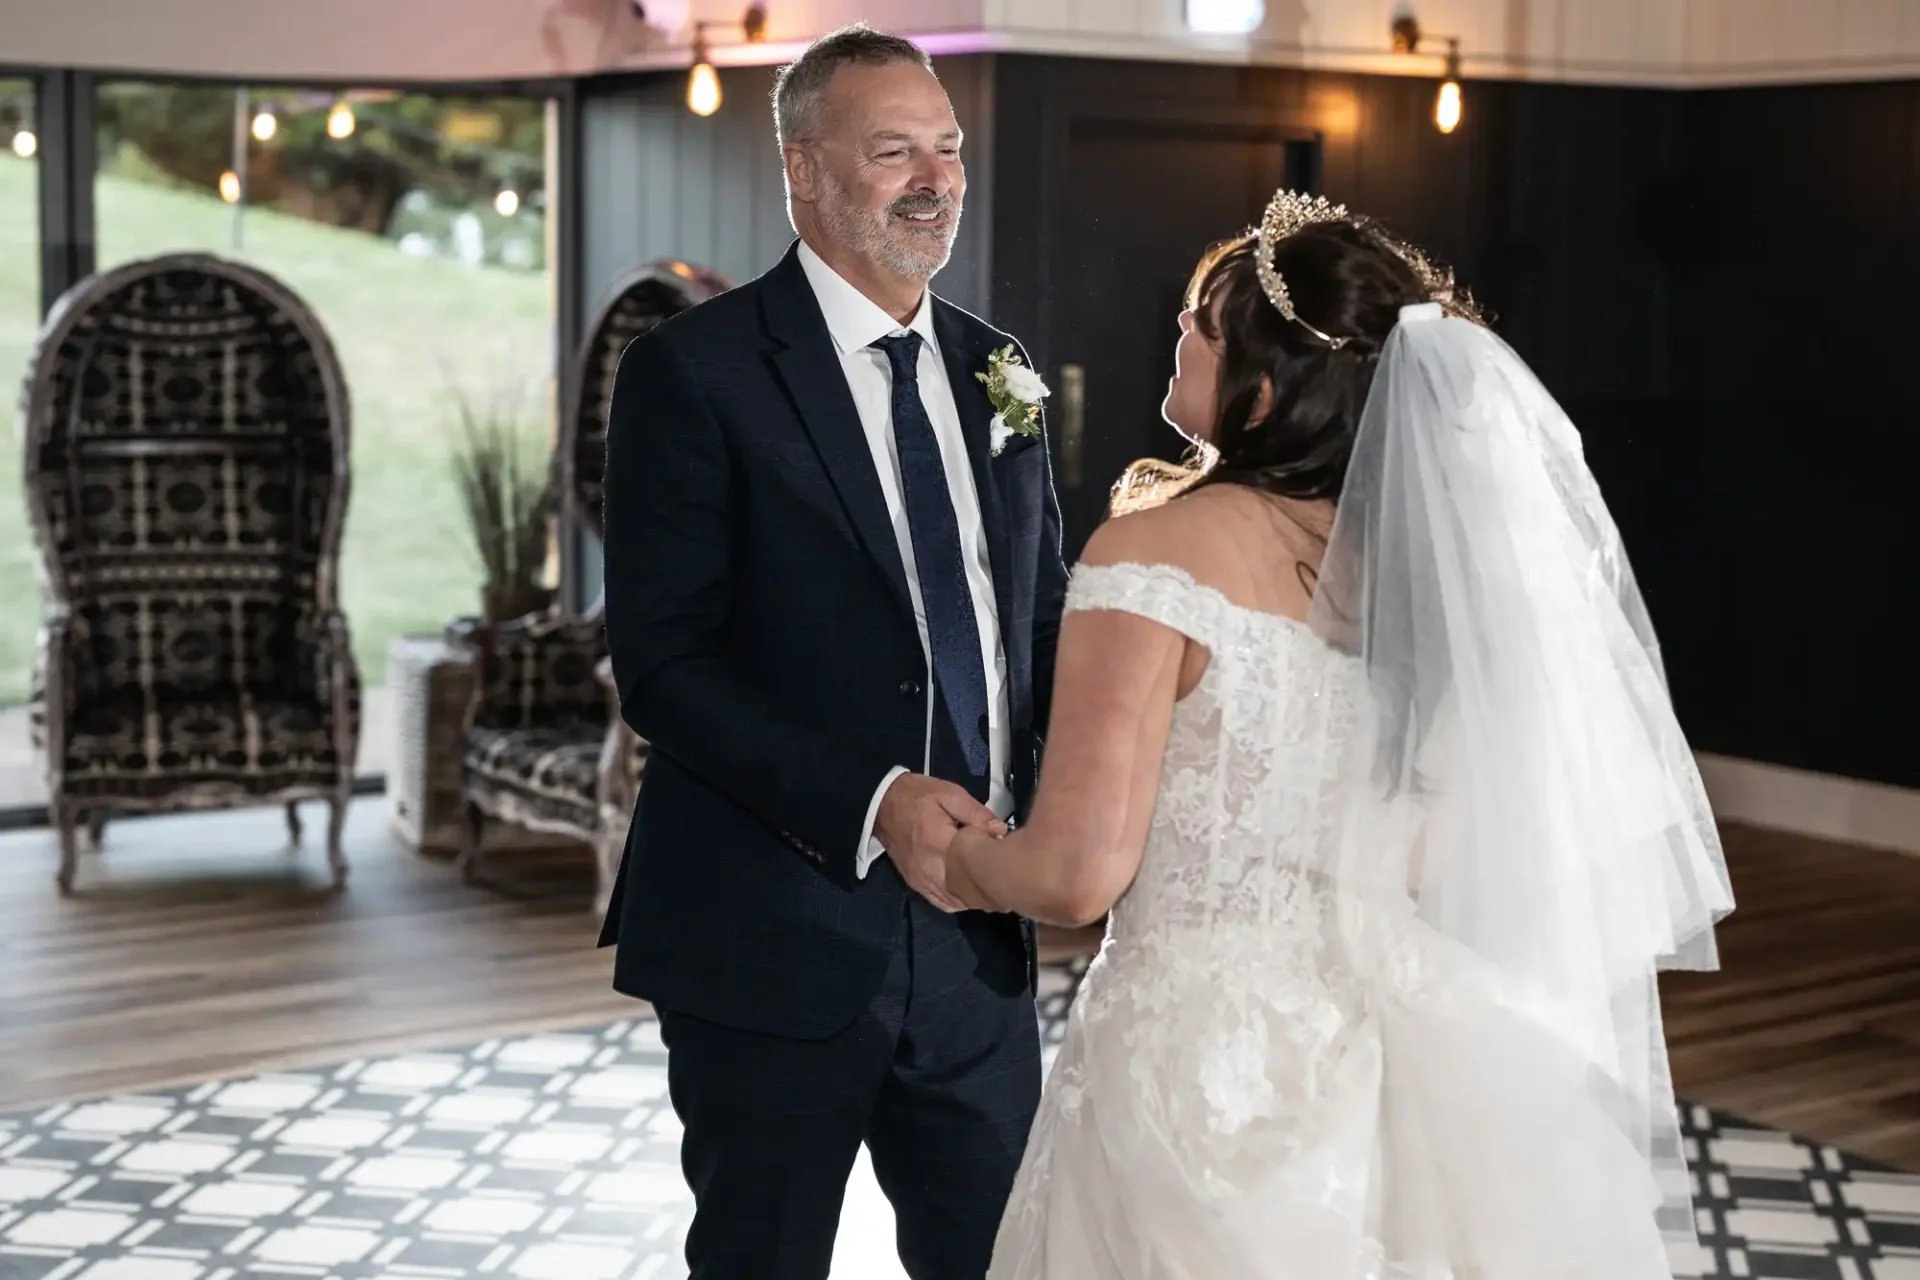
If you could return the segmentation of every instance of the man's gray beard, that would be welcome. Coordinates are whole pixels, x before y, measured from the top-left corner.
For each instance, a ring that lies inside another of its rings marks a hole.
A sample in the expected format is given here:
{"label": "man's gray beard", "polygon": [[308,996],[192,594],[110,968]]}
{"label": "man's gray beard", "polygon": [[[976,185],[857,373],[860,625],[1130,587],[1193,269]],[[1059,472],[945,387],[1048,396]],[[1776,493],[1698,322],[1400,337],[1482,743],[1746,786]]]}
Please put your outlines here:
{"label": "man's gray beard", "polygon": [[[950,258],[954,234],[949,234],[936,250],[925,241],[896,230],[891,222],[891,206],[873,215],[856,205],[847,190],[829,174],[823,176],[821,194],[814,207],[824,230],[832,239],[899,276],[926,282],[939,272]],[[958,203],[951,204],[952,232],[956,235],[960,211]]]}

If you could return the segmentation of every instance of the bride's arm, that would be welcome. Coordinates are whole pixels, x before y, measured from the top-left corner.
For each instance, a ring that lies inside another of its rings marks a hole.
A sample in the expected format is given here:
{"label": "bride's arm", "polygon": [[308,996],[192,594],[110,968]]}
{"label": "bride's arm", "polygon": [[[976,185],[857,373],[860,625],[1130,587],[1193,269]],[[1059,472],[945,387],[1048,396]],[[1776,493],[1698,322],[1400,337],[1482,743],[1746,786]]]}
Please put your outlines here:
{"label": "bride's arm", "polygon": [[[1179,632],[1135,614],[1095,609],[1067,614],[1060,634],[1051,725],[1040,786],[1029,823],[1001,840],[965,829],[956,835],[949,852],[948,888],[970,906],[1015,912],[1046,923],[1079,926],[1099,920],[1133,881],[1145,845],[1188,641]],[[1119,549],[1097,536],[1086,554],[1089,564],[1115,558]]]}
{"label": "bride's arm", "polygon": [[1078,611],[1067,616],[1061,630],[1051,728],[1044,764],[1044,775],[1029,822],[1002,840],[963,829],[950,848],[948,886],[970,905],[1008,910],[1048,923],[1078,927],[1098,920],[1127,888],[1138,868],[1152,815],[1186,641],[1176,631],[1136,615],[1111,611]]}

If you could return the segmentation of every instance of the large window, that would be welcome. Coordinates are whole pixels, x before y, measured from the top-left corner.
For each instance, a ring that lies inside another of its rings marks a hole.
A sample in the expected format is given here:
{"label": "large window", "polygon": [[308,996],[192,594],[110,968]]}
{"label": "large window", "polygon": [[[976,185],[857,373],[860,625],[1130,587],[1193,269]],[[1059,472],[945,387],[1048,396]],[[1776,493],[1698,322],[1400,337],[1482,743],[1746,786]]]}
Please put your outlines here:
{"label": "large window", "polygon": [[386,737],[380,689],[390,642],[403,633],[433,633],[480,608],[481,570],[453,474],[460,407],[515,414],[533,451],[546,448],[552,429],[554,302],[548,266],[545,102],[528,98],[477,99],[410,93],[111,82],[97,96],[99,172],[95,188],[99,270],[166,251],[195,250],[242,259],[271,273],[314,308],[346,372],[353,412],[352,489],[344,538],[340,593],[370,697],[361,768],[378,768]]}
{"label": "large window", "polygon": [[17,418],[17,395],[40,316],[40,251],[38,195],[38,139],[33,82],[0,77],[0,810],[38,803],[44,790],[40,767],[30,745],[26,709],[38,617],[38,594],[22,479],[22,439]]}
{"label": "large window", "polygon": [[33,85],[29,80],[0,78],[0,709],[20,705],[27,696],[37,616],[32,541],[28,531],[21,472],[22,441],[16,419],[18,390],[40,316],[40,267],[37,136]]}

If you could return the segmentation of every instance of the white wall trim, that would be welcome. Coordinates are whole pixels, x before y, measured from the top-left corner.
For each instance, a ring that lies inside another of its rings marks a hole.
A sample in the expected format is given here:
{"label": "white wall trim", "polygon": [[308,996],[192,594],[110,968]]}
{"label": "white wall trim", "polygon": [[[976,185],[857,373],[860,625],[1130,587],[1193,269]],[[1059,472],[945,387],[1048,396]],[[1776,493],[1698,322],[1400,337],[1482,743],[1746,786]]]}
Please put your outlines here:
{"label": "white wall trim", "polygon": [[1920,791],[1816,773],[1702,752],[1695,757],[1718,819],[1920,856]]}
{"label": "white wall trim", "polygon": [[[0,0],[8,65],[81,67],[109,73],[204,75],[261,81],[339,80],[367,84],[541,78],[623,70],[684,69],[690,60],[689,29],[675,19],[672,31],[636,19],[627,0],[339,0],[325,6],[289,6],[279,0]],[[1718,9],[1689,24],[1663,6],[1705,0],[1420,0],[1434,22],[1461,33],[1465,78],[1671,89],[1920,79],[1920,0],[1839,0],[1851,5],[1900,6],[1895,26],[1875,40],[1852,28],[1849,38],[1797,38],[1775,7],[1812,12],[1833,0],[1768,0],[1765,15],[1737,8],[1764,0],[1710,0]],[[1050,0],[1036,12],[1018,0],[775,0],[769,43],[743,46],[732,31],[717,33],[715,62],[763,65],[791,60],[819,30],[860,14],[919,41],[933,54],[1000,53],[1299,69],[1437,79],[1443,65],[1437,41],[1414,57],[1388,51],[1384,0],[1371,0],[1381,21],[1354,18],[1356,0],[1301,0],[1315,17],[1294,36],[1217,37],[1194,34],[1176,25],[1177,0],[1136,0],[1135,15],[1161,12],[1158,21],[1117,22],[1118,0]],[[695,4],[704,17],[735,13],[734,0],[680,0],[681,17]]]}
{"label": "white wall trim", "polygon": [[[1123,33],[1036,30],[1025,28],[915,30],[899,30],[935,56],[976,53],[1001,53],[1227,66],[1251,66],[1438,79],[1442,63],[1438,57],[1399,55],[1379,48],[1305,47],[1267,41],[1189,36],[1175,39]],[[1873,58],[1830,58],[1766,64],[1733,64],[1697,67],[1591,59],[1554,59],[1521,56],[1463,48],[1463,71],[1470,90],[1472,81],[1526,81],[1615,87],[1679,90],[1920,79],[1920,56],[1892,54]],[[717,65],[779,65],[800,55],[806,40],[714,45],[711,56]],[[684,69],[690,62],[691,46],[667,41],[623,56],[611,69],[630,71]]]}

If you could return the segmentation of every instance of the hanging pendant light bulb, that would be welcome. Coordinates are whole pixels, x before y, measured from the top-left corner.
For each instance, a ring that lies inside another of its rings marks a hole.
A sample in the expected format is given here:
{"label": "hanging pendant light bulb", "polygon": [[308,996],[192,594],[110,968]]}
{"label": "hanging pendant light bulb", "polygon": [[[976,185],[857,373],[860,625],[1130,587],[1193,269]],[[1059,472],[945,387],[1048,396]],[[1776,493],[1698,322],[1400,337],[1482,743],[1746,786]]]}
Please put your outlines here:
{"label": "hanging pendant light bulb", "polygon": [[711,62],[707,43],[704,34],[696,32],[694,51],[694,63],[690,71],[687,93],[687,103],[690,110],[701,117],[711,117],[719,108],[723,99],[721,87],[717,72]]}
{"label": "hanging pendant light bulb", "polygon": [[260,110],[253,118],[251,124],[251,134],[257,141],[266,142],[272,139],[277,133],[277,117],[271,110]]}
{"label": "hanging pendant light bulb", "polygon": [[31,128],[21,128],[14,135],[11,142],[11,147],[14,154],[21,159],[31,159],[37,152],[37,136]]}
{"label": "hanging pendant light bulb", "polygon": [[516,190],[509,184],[501,188],[496,195],[494,205],[497,213],[504,217],[513,217],[520,208],[520,197]]}
{"label": "hanging pendant light bulb", "polygon": [[1463,95],[1460,80],[1460,61],[1458,41],[1454,40],[1450,44],[1443,80],[1438,92],[1435,107],[1435,125],[1442,134],[1452,134],[1461,122],[1463,113]]}
{"label": "hanging pendant light bulb", "polygon": [[357,123],[352,107],[345,99],[341,99],[332,107],[327,120],[327,131],[329,136],[337,140],[343,140],[351,136],[355,131]]}

